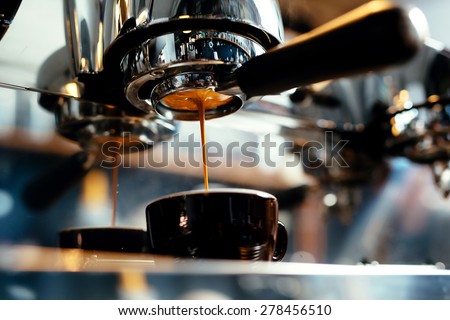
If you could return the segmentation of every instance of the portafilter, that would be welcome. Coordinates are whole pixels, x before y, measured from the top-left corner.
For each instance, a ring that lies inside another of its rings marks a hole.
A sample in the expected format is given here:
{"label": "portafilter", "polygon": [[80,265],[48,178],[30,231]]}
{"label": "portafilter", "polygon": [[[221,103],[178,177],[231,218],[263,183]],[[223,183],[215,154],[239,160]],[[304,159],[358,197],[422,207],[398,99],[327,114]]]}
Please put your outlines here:
{"label": "portafilter", "polygon": [[422,42],[424,33],[423,27],[424,17],[418,8],[405,8],[387,1],[372,1],[334,20],[283,44],[284,32],[277,0],[258,1],[252,0],[233,1],[225,0],[193,0],[113,1],[69,0],[66,4],[67,36],[71,49],[76,80],[82,85],[82,99],[120,106],[125,109],[136,107],[146,113],[155,111],[168,119],[183,120],[195,120],[199,118],[195,101],[200,98],[206,106],[206,119],[223,116],[238,111],[248,99],[269,94],[277,94],[288,89],[321,81],[374,70],[406,61],[415,55]]}

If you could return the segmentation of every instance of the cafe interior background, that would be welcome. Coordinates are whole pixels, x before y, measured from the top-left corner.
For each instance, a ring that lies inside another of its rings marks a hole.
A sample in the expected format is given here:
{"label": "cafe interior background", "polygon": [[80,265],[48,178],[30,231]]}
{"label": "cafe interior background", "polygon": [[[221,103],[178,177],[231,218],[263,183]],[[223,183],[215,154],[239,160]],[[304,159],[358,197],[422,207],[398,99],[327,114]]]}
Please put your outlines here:
{"label": "cafe interior background", "polygon": [[[279,219],[285,224],[289,235],[288,253],[280,264],[296,263],[342,265],[437,265],[444,269],[450,267],[450,204],[446,196],[450,187],[445,185],[447,170],[445,161],[420,163],[405,154],[386,152],[383,137],[364,131],[374,123],[381,95],[390,97],[388,108],[400,103],[409,107],[426,102],[428,98],[424,83],[414,77],[424,66],[426,53],[421,52],[413,61],[385,70],[325,82],[252,101],[234,114],[206,121],[207,141],[211,143],[211,161],[219,161],[220,165],[209,167],[210,187],[238,187],[267,191],[278,197],[280,205]],[[89,169],[73,169],[68,163],[82,149],[77,143],[57,133],[54,113],[43,106],[41,93],[23,89],[41,81],[57,81],[52,71],[62,63],[51,56],[66,45],[62,0],[23,0],[11,25],[0,42],[0,245],[3,249],[17,246],[58,247],[58,231],[68,228],[106,226],[111,223],[112,198],[112,170],[96,163]],[[203,188],[200,148],[172,148],[173,136],[147,150],[123,156],[123,165],[118,169],[117,225],[145,228],[145,207],[152,199],[177,192]],[[280,4],[287,39],[312,29],[366,2],[362,0],[281,0]],[[447,14],[450,10],[450,1],[402,1],[419,7],[427,19],[430,37],[427,43],[433,52],[450,45]],[[37,297],[24,280],[19,284],[2,275],[7,284],[0,291],[2,297]],[[199,122],[180,121],[176,124],[178,142],[200,141]],[[343,140],[350,141],[339,150],[347,166],[343,165],[342,158],[327,159],[331,148]],[[398,125],[408,126],[409,118],[423,113],[420,109],[417,113],[403,113],[396,119]],[[302,153],[320,160],[321,166],[309,166],[302,161]],[[44,175],[51,175],[58,184],[56,189],[38,179]],[[45,202],[42,206],[30,200],[30,192]],[[321,149],[307,149],[311,141],[320,143]],[[331,133],[336,128],[343,128],[352,134]],[[275,147],[262,147],[267,138]],[[397,87],[399,77],[404,80],[405,87]],[[383,124],[395,131],[392,122]],[[443,81],[449,81],[448,75],[441,74]],[[440,108],[448,110],[445,99]],[[283,142],[290,146],[280,152]],[[4,254],[0,258],[5,262],[8,256]],[[104,278],[105,289],[109,280]]]}

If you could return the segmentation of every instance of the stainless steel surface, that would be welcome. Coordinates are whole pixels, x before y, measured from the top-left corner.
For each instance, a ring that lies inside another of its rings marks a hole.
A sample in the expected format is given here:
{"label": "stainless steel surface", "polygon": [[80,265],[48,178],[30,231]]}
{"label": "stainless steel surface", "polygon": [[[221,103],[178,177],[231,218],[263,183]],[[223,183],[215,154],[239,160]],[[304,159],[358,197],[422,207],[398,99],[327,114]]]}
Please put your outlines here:
{"label": "stainless steel surface", "polygon": [[5,257],[0,264],[0,271],[18,270],[23,271],[58,272],[119,272],[125,269],[132,271],[138,271],[162,274],[192,274],[209,275],[240,274],[257,275],[261,274],[270,275],[402,275],[437,275],[450,276],[450,271],[442,269],[442,265],[382,265],[378,264],[338,265],[302,263],[277,263],[262,261],[253,262],[245,261],[219,260],[206,260],[181,259],[168,256],[134,253],[118,253],[98,251],[91,251],[76,249],[63,249],[32,246],[0,246],[0,256]]}
{"label": "stainless steel surface", "polygon": [[[162,97],[172,92],[190,88],[204,88],[215,89],[223,77],[230,74],[245,61],[282,41],[283,37],[282,25],[276,1],[268,1],[261,3],[249,0],[236,2],[220,1],[213,2],[201,1],[194,3],[187,1],[134,1],[128,2],[75,0],[66,2],[67,39],[72,55],[74,77],[82,76],[78,79],[89,87],[95,82],[100,83],[115,77],[118,91],[125,87],[125,96],[131,104],[147,112],[153,109],[152,105],[157,105]],[[234,111],[243,105],[242,97],[237,96],[225,109],[229,109],[226,113]],[[100,91],[86,94],[95,100],[108,98],[106,93]],[[167,79],[151,92],[160,78]],[[90,77],[88,76],[105,73],[105,77]],[[161,110],[161,113],[170,118],[170,114]],[[105,59],[109,59],[109,66],[105,67]],[[114,81],[104,85],[114,87]],[[180,82],[180,75],[185,78]],[[125,85],[120,82],[123,77]]]}
{"label": "stainless steel surface", "polygon": [[[230,96],[230,100],[219,104],[219,108],[207,109],[207,118],[222,116],[238,110],[247,98],[241,91],[242,85],[247,86],[242,91],[247,92],[249,79],[244,77],[243,83],[238,84],[249,61],[254,64],[255,58],[283,41],[283,27],[277,1],[260,2],[247,0],[238,2],[218,1],[213,4],[202,0],[193,4],[189,2],[143,2],[139,1],[125,2],[102,1],[90,2],[81,0],[65,2],[66,42],[68,50],[65,61],[72,65],[72,77],[58,85],[44,81],[32,90],[51,90],[96,103],[111,104],[127,111],[137,107],[147,112],[154,109],[170,119],[198,119],[197,112],[189,110],[180,111],[163,98],[174,93],[197,89],[207,89]],[[398,62],[395,57],[403,51],[409,55],[422,33],[416,26],[416,17],[412,13],[388,2],[377,2],[372,5],[368,5],[289,45],[271,51],[276,52],[295,47],[310,37],[320,36],[345,25],[359,25],[358,20],[365,21],[370,14],[377,16],[383,12],[392,12],[396,18],[391,19],[398,31],[391,45],[392,49],[386,57],[394,57],[391,62],[378,62],[384,64]],[[59,73],[50,72],[62,80],[67,76],[67,67],[60,67]],[[63,89],[69,84],[76,85],[78,90],[74,92],[67,92]],[[40,73],[46,75],[52,67],[44,66]],[[64,53],[57,49],[53,54],[59,53],[64,61]],[[288,71],[286,65],[280,65],[279,69]],[[277,76],[280,82],[284,80],[281,73]],[[371,39],[375,44],[379,41],[372,35]],[[278,63],[283,58],[275,57]],[[358,66],[354,72],[361,72]],[[377,60],[375,56],[368,60]],[[374,66],[379,67],[376,61]]]}
{"label": "stainless steel surface", "polygon": [[[151,28],[160,29],[154,36],[133,48],[126,55],[121,62],[121,69],[125,76],[127,99],[135,106],[146,111],[154,109],[165,117],[186,120],[198,119],[197,111],[180,111],[174,106],[161,101],[163,97],[175,92],[196,89],[208,89],[226,94],[219,89],[230,75],[244,63],[284,40],[282,21],[276,1],[261,2],[250,0],[234,2],[220,0],[213,3],[206,1],[199,1],[194,4],[187,1],[156,1],[152,8],[152,19],[147,23]],[[225,105],[207,111],[208,118],[229,114],[242,107],[245,97],[242,92],[232,92],[233,100]],[[154,81],[164,79],[159,84]]]}
{"label": "stainless steel surface", "polygon": [[103,57],[107,49],[123,30],[125,24],[133,20],[137,26],[148,24],[151,20],[153,1],[151,0],[124,1],[102,0],[91,1],[87,0],[70,0],[64,2],[64,7],[65,19],[67,24],[66,31],[66,39],[72,55],[74,66],[74,76],[83,73],[97,73],[103,70]]}
{"label": "stainless steel surface", "polygon": [[[248,0],[237,2],[219,1],[213,4],[203,1],[193,4],[188,1],[94,1],[75,0],[64,2],[66,48],[58,48],[40,66],[36,85],[21,83],[17,87],[48,93],[58,94],[63,97],[56,107],[43,104],[51,110],[55,110],[59,132],[87,147],[102,143],[105,137],[114,138],[123,136],[128,129],[132,136],[145,145],[171,137],[157,132],[171,127],[171,135],[175,132],[173,124],[156,116],[151,105],[158,105],[161,98],[169,93],[193,87],[215,89],[219,80],[230,74],[244,62],[283,40],[283,29],[276,1],[257,2]],[[233,112],[242,107],[244,98],[238,94],[227,104],[206,113],[208,118]],[[152,94],[146,93],[149,83],[164,76],[165,80],[157,85]],[[174,117],[162,107],[156,109],[169,118]],[[4,84],[11,87],[16,86],[14,78]],[[145,113],[135,111],[133,107],[140,107]],[[69,97],[85,100],[77,103]],[[227,30],[242,30],[242,34]],[[185,24],[194,30],[185,29]]]}
{"label": "stainless steel surface", "polygon": [[78,250],[64,250],[24,246],[7,247],[1,246],[0,255],[5,258],[0,263],[0,298],[5,299],[96,299],[100,297],[107,299],[359,299],[448,299],[448,289],[450,285],[450,273],[437,266],[385,265],[336,265],[297,263],[283,263],[232,261],[183,260],[138,254],[120,255],[101,252],[85,252]]}
{"label": "stainless steel surface", "polygon": [[[283,36],[283,30],[281,26],[281,18],[278,13],[276,1],[257,2],[248,0],[236,2],[224,1],[217,1],[213,3],[206,1],[199,1],[195,3],[188,1],[133,0],[128,2],[108,0],[89,1],[83,0],[72,0],[65,3],[66,19],[68,23],[67,36],[72,49],[75,67],[75,74],[84,73],[95,73],[103,70],[103,57],[107,49],[121,33],[125,33],[134,28],[147,28],[151,26],[184,19],[188,22],[192,19],[225,20],[250,25],[256,28],[265,30],[272,36],[280,40]],[[140,53],[151,45],[156,45],[160,50],[166,47],[164,52],[157,51],[150,53],[157,59],[162,59],[159,63],[153,63],[154,60],[149,57],[151,64],[149,72],[155,69],[158,70],[162,65],[169,64],[181,57],[172,52],[176,48],[170,48],[170,41],[174,42],[177,36],[165,29],[165,33],[148,40],[136,49]],[[222,38],[238,44],[248,40],[233,41],[234,35],[230,32],[228,36]],[[140,59],[139,55],[131,54],[133,59]],[[214,28],[213,21],[210,28]],[[176,29],[171,31],[182,32]],[[189,50],[186,46],[184,50]]]}
{"label": "stainless steel surface", "polygon": [[[67,57],[74,58],[73,64],[68,63],[74,73],[77,67],[79,70],[88,67],[89,72],[98,72],[104,67],[103,55],[108,47],[124,28],[125,21],[136,20],[136,25],[143,28],[151,24],[160,23],[180,16],[184,10],[190,15],[188,6],[183,10],[183,2],[161,1],[113,1],[109,0],[87,1],[72,1],[48,0],[37,3],[32,0],[24,0],[15,18],[15,22],[0,43],[0,58],[1,64],[0,83],[46,91],[37,81],[37,72],[47,58],[63,47]],[[275,1],[264,2],[256,4],[260,11],[256,17],[254,10],[246,10],[252,5],[252,1],[240,1],[238,6],[230,5],[225,1],[220,4],[222,14],[221,18],[232,17],[233,20],[245,23],[259,19],[259,25],[267,28],[267,32],[280,39],[284,36],[279,26],[278,16],[273,16],[274,12],[266,9],[275,5]],[[79,16],[75,17],[75,11],[66,12],[66,10],[76,6]],[[191,6],[192,15],[198,14],[197,9]],[[36,16],[47,17],[44,19],[36,19]],[[176,12],[177,8],[181,10],[181,14]],[[209,6],[206,0],[204,6]]]}
{"label": "stainless steel surface", "polygon": [[55,114],[56,131],[65,137],[77,142],[84,148],[90,152],[99,153],[108,141],[120,141],[120,152],[126,153],[130,150],[137,151],[152,147],[156,143],[169,139],[177,132],[176,124],[171,121],[158,116],[153,112],[142,114],[124,110],[119,106],[79,99],[84,95],[84,85],[76,81],[70,73],[70,61],[66,48],[62,48],[51,55],[40,67],[37,80],[40,88],[44,89],[39,98],[40,105]]}
{"label": "stainless steel surface", "polygon": [[153,113],[143,116],[138,116],[128,115],[123,111],[114,106],[100,104],[80,101],[72,98],[66,98],[60,97],[54,109],[56,120],[57,131],[62,135],[79,143],[84,149],[96,154],[100,152],[107,153],[107,148],[112,146],[112,144],[117,143],[118,152],[123,153],[142,151],[142,150],[153,147],[156,143],[171,139],[173,135],[177,133],[177,128],[176,124],[170,121],[159,117]]}
{"label": "stainless steel surface", "polygon": [[[161,99],[172,93],[195,89],[208,89],[225,94],[229,93],[218,88],[223,85],[224,79],[234,73],[237,68],[250,59],[265,52],[265,48],[257,42],[236,33],[225,31],[204,31],[189,30],[176,32],[149,40],[128,54],[122,62],[122,69],[126,76],[127,81],[126,94],[128,99],[136,106],[146,111],[155,109],[166,117],[184,120],[197,119],[196,110],[183,116],[183,112],[179,112],[175,106],[165,105]],[[241,92],[232,93],[234,99],[225,106],[208,110],[207,115],[209,119],[210,115],[223,115],[233,112],[242,107],[246,96]],[[149,92],[143,88],[150,83],[161,78],[165,78]]]}

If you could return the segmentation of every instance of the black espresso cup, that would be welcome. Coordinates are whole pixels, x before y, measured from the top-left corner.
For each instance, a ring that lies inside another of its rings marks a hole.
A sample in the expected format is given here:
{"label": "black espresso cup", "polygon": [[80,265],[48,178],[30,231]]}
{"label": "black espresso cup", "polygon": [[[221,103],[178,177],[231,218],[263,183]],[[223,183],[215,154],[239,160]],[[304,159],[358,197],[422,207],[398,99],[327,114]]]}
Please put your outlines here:
{"label": "black espresso cup", "polygon": [[255,190],[239,189],[212,189],[191,191],[173,194],[153,200],[146,208],[147,230],[149,238],[148,245],[151,253],[183,257],[221,259],[255,260],[278,261],[282,259],[287,249],[287,233],[285,227],[278,220],[278,203],[275,197],[267,193]]}
{"label": "black espresso cup", "polygon": [[143,253],[147,252],[147,233],[145,230],[137,228],[121,227],[90,227],[86,228],[72,228],[63,230],[59,232],[59,247],[64,248],[72,248],[97,251],[106,251],[130,253]]}

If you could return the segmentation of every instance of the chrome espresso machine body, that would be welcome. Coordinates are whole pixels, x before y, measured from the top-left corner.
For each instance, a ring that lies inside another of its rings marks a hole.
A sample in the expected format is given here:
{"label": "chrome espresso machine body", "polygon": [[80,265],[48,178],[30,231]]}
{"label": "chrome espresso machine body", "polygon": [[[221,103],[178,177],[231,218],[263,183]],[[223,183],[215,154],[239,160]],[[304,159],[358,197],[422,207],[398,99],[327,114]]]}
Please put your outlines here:
{"label": "chrome espresso machine body", "polygon": [[[385,1],[373,1],[318,27],[308,20],[308,14],[299,12],[299,24],[310,29],[287,41],[281,12],[296,4],[273,0],[172,0],[52,0],[42,1],[22,0],[0,5],[0,162],[0,298],[9,299],[134,299],[187,299],[204,298],[295,299],[351,298],[386,299],[448,299],[450,257],[445,234],[448,204],[435,188],[436,182],[445,195],[449,192],[447,134],[450,63],[445,46],[424,37],[425,17],[420,10],[408,4],[401,6]],[[270,192],[278,197],[281,218],[289,232],[289,250],[282,263],[190,260],[147,254],[134,254],[58,249],[57,233],[64,228],[108,225],[110,221],[113,176],[110,165],[120,163],[116,225],[145,226],[144,208],[150,200],[172,193],[198,188],[202,181],[198,158],[198,111],[179,107],[170,99],[208,89],[212,96],[212,105],[206,111],[208,137],[222,153],[222,163],[211,162],[210,175],[214,187],[247,187]],[[46,19],[36,19],[36,12],[42,12]]]}

